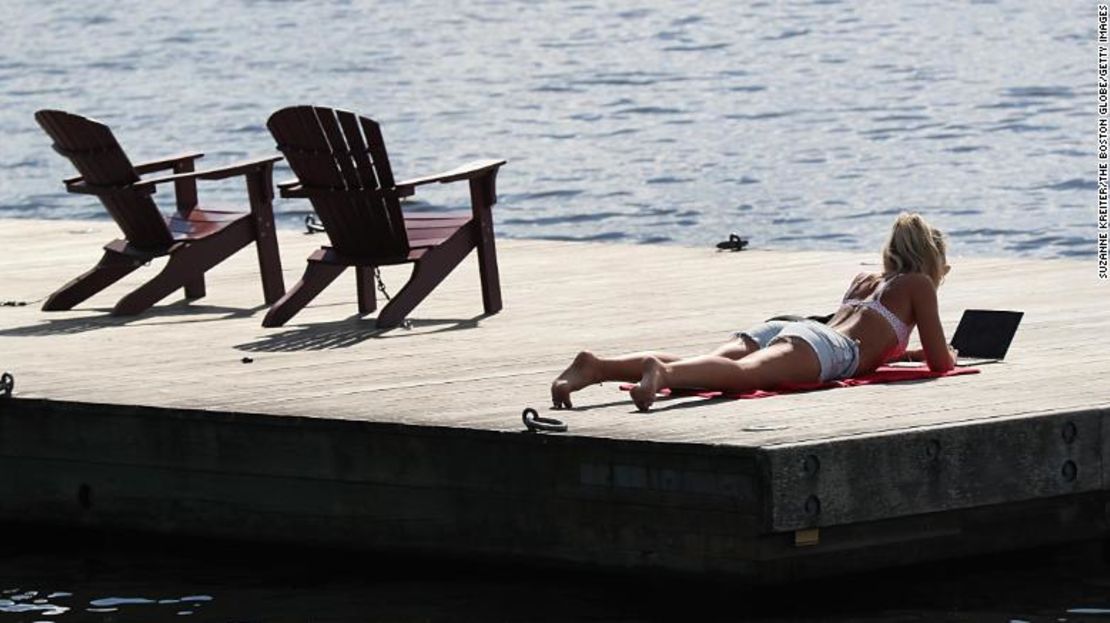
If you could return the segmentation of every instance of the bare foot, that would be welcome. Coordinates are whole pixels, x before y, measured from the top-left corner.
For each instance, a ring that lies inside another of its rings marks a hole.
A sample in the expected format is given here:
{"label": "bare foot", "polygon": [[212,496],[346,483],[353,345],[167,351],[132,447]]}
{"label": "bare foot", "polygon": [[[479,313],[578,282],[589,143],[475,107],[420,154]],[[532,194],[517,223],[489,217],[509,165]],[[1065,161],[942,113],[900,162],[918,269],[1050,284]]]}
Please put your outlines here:
{"label": "bare foot", "polygon": [[640,411],[648,411],[655,400],[656,394],[663,387],[664,363],[658,359],[652,357],[645,360],[643,375],[640,381],[630,390],[630,394],[635,404]]}
{"label": "bare foot", "polygon": [[554,408],[559,409],[573,407],[570,398],[571,393],[589,385],[600,381],[597,374],[598,366],[598,359],[594,354],[588,351],[581,351],[575,358],[572,363],[551,385],[551,395]]}

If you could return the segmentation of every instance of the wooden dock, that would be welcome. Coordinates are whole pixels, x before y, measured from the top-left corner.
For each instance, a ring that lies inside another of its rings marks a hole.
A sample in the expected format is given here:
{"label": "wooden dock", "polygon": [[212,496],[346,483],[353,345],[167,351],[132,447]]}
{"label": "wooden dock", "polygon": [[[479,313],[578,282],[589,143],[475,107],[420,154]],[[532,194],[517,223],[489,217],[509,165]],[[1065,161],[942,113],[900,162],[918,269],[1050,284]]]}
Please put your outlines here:
{"label": "wooden dock", "polygon": [[[136,318],[108,317],[114,301],[158,269],[144,268],[72,312],[44,313],[36,302],[96,261],[100,246],[116,236],[111,223],[0,220],[0,301],[32,301],[28,306],[0,307],[0,368],[16,376],[15,398],[0,402],[0,520],[496,558],[613,568],[722,573],[767,581],[1104,536],[1110,514],[1110,335],[1107,286],[1096,281],[1094,261],[958,258],[941,296],[941,312],[949,335],[964,308],[1020,309],[1027,313],[1005,363],[982,366],[982,373],[933,381],[830,390],[740,401],[688,398],[661,400],[650,414],[638,413],[614,383],[578,393],[575,410],[556,413],[571,427],[563,434],[523,433],[521,410],[531,406],[548,413],[548,384],[581,348],[608,353],[653,349],[696,355],[727,339],[728,333],[779,313],[830,313],[855,272],[873,269],[879,254],[748,250],[737,254],[677,247],[502,240],[498,243],[505,309],[484,318],[473,256],[413,313],[411,329],[376,330],[373,318],[357,318],[354,276],[344,277],[283,329],[263,329],[262,294],[253,253],[249,249],[209,272],[208,297],[189,303],[177,295]],[[287,286],[295,280],[321,237],[280,232]],[[399,288],[405,268],[386,269],[385,284]]]}

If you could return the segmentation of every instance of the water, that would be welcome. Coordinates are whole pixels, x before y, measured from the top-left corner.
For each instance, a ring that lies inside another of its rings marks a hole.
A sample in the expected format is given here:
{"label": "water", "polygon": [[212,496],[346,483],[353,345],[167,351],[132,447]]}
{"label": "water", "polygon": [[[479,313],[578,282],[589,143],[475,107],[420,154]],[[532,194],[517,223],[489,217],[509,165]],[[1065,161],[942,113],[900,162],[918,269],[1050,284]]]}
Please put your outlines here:
{"label": "water", "polygon": [[[706,245],[739,231],[763,248],[872,249],[879,247],[895,213],[919,210],[951,235],[956,255],[1089,256],[1094,253],[1094,4],[1010,1],[740,2],[725,0],[516,2],[495,0],[461,3],[439,0],[325,1],[229,0],[82,2],[75,0],[5,0],[0,72],[0,217],[106,218],[95,201],[62,193],[61,178],[72,174],[31,118],[36,108],[57,106],[107,121],[137,160],[197,147],[215,164],[273,149],[263,122],[277,107],[308,102],[351,108],[381,121],[398,177],[412,177],[482,156],[507,157],[496,215],[500,236]],[[283,225],[294,228],[309,208],[305,200],[288,200],[276,206]],[[465,205],[464,187],[421,193],[437,204]],[[236,184],[219,184],[204,196],[233,202],[243,194]]]}
{"label": "water", "polygon": [[746,589],[725,582],[674,578],[635,577],[492,566],[470,562],[385,558],[364,553],[327,553],[238,546],[209,542],[115,541],[85,534],[79,542],[71,536],[7,540],[0,554],[0,623],[34,621],[113,623],[164,621],[353,623],[367,621],[424,622],[450,620],[513,621],[591,621],[719,620],[773,623],[806,621],[935,623],[940,621],[1026,623],[1110,621],[1110,568],[1101,558],[1099,545],[1090,543],[847,577],[807,581],[782,587]]}

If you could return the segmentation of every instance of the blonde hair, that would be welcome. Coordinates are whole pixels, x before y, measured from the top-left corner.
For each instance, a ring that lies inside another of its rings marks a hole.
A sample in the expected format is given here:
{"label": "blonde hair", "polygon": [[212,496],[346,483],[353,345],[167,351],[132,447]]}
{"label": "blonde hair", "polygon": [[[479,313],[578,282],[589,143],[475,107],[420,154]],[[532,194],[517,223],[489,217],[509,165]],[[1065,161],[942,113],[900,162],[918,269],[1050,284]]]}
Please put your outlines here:
{"label": "blonde hair", "polygon": [[904,273],[920,272],[928,276],[939,286],[945,276],[946,242],[944,234],[927,223],[922,216],[916,213],[902,213],[897,218],[893,226],[890,237],[883,250],[882,257],[885,272]]}

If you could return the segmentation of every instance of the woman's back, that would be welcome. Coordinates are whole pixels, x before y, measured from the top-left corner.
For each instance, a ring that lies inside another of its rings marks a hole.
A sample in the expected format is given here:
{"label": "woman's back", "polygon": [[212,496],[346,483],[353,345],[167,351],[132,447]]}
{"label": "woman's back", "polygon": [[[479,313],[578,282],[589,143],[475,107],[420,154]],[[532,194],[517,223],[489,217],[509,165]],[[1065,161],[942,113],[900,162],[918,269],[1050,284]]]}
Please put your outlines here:
{"label": "woman's back", "polygon": [[844,297],[841,307],[829,322],[830,327],[859,342],[860,348],[860,372],[871,371],[891,358],[899,355],[905,351],[910,333],[916,321],[913,307],[914,295],[924,287],[932,290],[931,282],[921,274],[895,274],[887,276],[861,273],[853,281]]}

